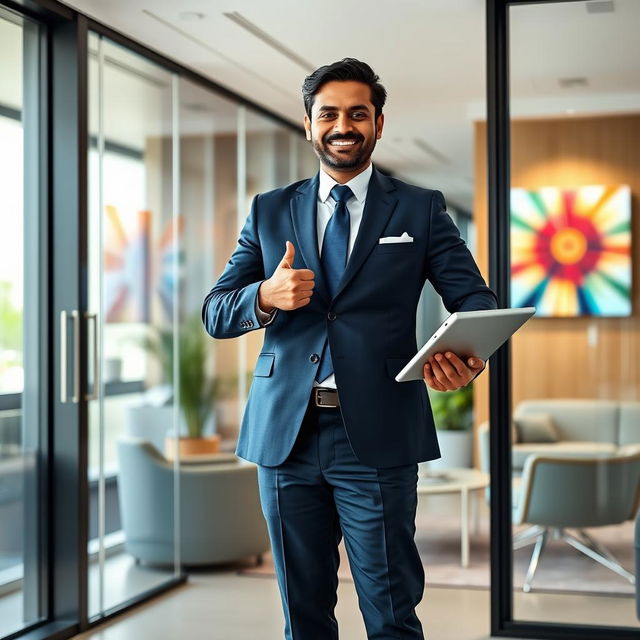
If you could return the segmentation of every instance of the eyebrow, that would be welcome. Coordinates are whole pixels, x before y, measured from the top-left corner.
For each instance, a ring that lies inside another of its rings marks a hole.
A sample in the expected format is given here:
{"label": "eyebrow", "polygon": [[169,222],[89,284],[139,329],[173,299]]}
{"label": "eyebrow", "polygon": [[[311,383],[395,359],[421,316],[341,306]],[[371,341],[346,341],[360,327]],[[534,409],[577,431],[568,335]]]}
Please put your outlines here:
{"label": "eyebrow", "polygon": [[[319,107],[318,111],[335,111],[339,110],[339,107],[335,106],[324,105]],[[368,106],[363,104],[361,105],[356,105],[348,108],[350,111],[359,110],[364,110],[369,111]]]}

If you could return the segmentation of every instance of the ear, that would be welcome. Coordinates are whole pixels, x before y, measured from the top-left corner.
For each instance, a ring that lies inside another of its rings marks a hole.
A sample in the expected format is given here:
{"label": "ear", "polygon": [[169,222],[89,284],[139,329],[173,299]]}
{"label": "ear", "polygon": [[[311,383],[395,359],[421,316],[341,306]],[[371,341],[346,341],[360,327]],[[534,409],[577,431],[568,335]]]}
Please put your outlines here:
{"label": "ear", "polygon": [[376,122],[376,139],[381,139],[384,123],[384,114],[381,114],[377,117]]}
{"label": "ear", "polygon": [[310,141],[311,139],[311,122],[308,116],[305,113],[304,120],[304,125],[306,137],[306,139]]}

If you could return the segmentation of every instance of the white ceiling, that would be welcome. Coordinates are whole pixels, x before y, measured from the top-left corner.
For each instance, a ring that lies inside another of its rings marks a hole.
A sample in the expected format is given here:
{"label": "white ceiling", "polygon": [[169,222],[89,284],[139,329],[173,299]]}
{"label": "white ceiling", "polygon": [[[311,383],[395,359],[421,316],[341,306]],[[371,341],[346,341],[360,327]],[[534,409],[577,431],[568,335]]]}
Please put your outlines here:
{"label": "white ceiling", "polygon": [[[443,190],[448,199],[471,209],[473,185],[473,120],[485,118],[485,0],[379,0],[375,4],[352,0],[325,0],[324,4],[303,0],[153,0],[70,0],[65,3],[298,124],[303,115],[300,87],[307,72],[305,61],[313,68],[350,55],[365,60],[375,69],[389,93],[384,136],[373,157],[409,180]],[[510,18],[512,114],[518,117],[560,116],[640,111],[640,39],[636,38],[640,19],[639,0],[613,0],[613,13],[589,13],[585,2],[569,2],[546,5],[525,5],[512,9]],[[235,12],[304,61],[298,63],[224,15]],[[587,87],[561,88],[559,78],[587,78]],[[202,19],[184,19],[183,12],[202,14]],[[434,149],[441,158],[430,155],[425,147]]]}

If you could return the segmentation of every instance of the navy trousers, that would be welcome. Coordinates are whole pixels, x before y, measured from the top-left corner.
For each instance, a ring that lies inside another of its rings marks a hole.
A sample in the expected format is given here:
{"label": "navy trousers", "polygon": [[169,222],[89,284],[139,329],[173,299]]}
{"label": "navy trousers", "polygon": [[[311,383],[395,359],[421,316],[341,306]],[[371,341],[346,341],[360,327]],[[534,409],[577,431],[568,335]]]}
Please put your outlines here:
{"label": "navy trousers", "polygon": [[372,640],[423,640],[422,626],[414,611],[423,596],[424,570],[414,542],[416,505],[417,465],[380,469],[362,465],[352,452],[339,409],[319,408],[310,403],[293,450],[285,462],[277,467],[259,467],[258,472],[262,507],[268,526],[285,618],[285,640],[336,640],[339,633],[334,611],[337,600],[339,554],[337,548],[343,536],[368,638]]}

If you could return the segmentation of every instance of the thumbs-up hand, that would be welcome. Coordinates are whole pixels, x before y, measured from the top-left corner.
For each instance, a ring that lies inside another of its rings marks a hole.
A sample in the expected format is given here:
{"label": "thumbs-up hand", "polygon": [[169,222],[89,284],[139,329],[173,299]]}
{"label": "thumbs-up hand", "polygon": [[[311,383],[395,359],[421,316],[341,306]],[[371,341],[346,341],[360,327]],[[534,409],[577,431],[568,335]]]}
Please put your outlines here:
{"label": "thumbs-up hand", "polygon": [[293,310],[309,304],[314,289],[314,272],[308,269],[296,269],[292,267],[295,256],[295,248],[292,242],[286,241],[286,249],[283,257],[271,277],[263,282],[258,291],[258,302],[260,309],[266,312],[270,312],[275,308],[286,310]]}

